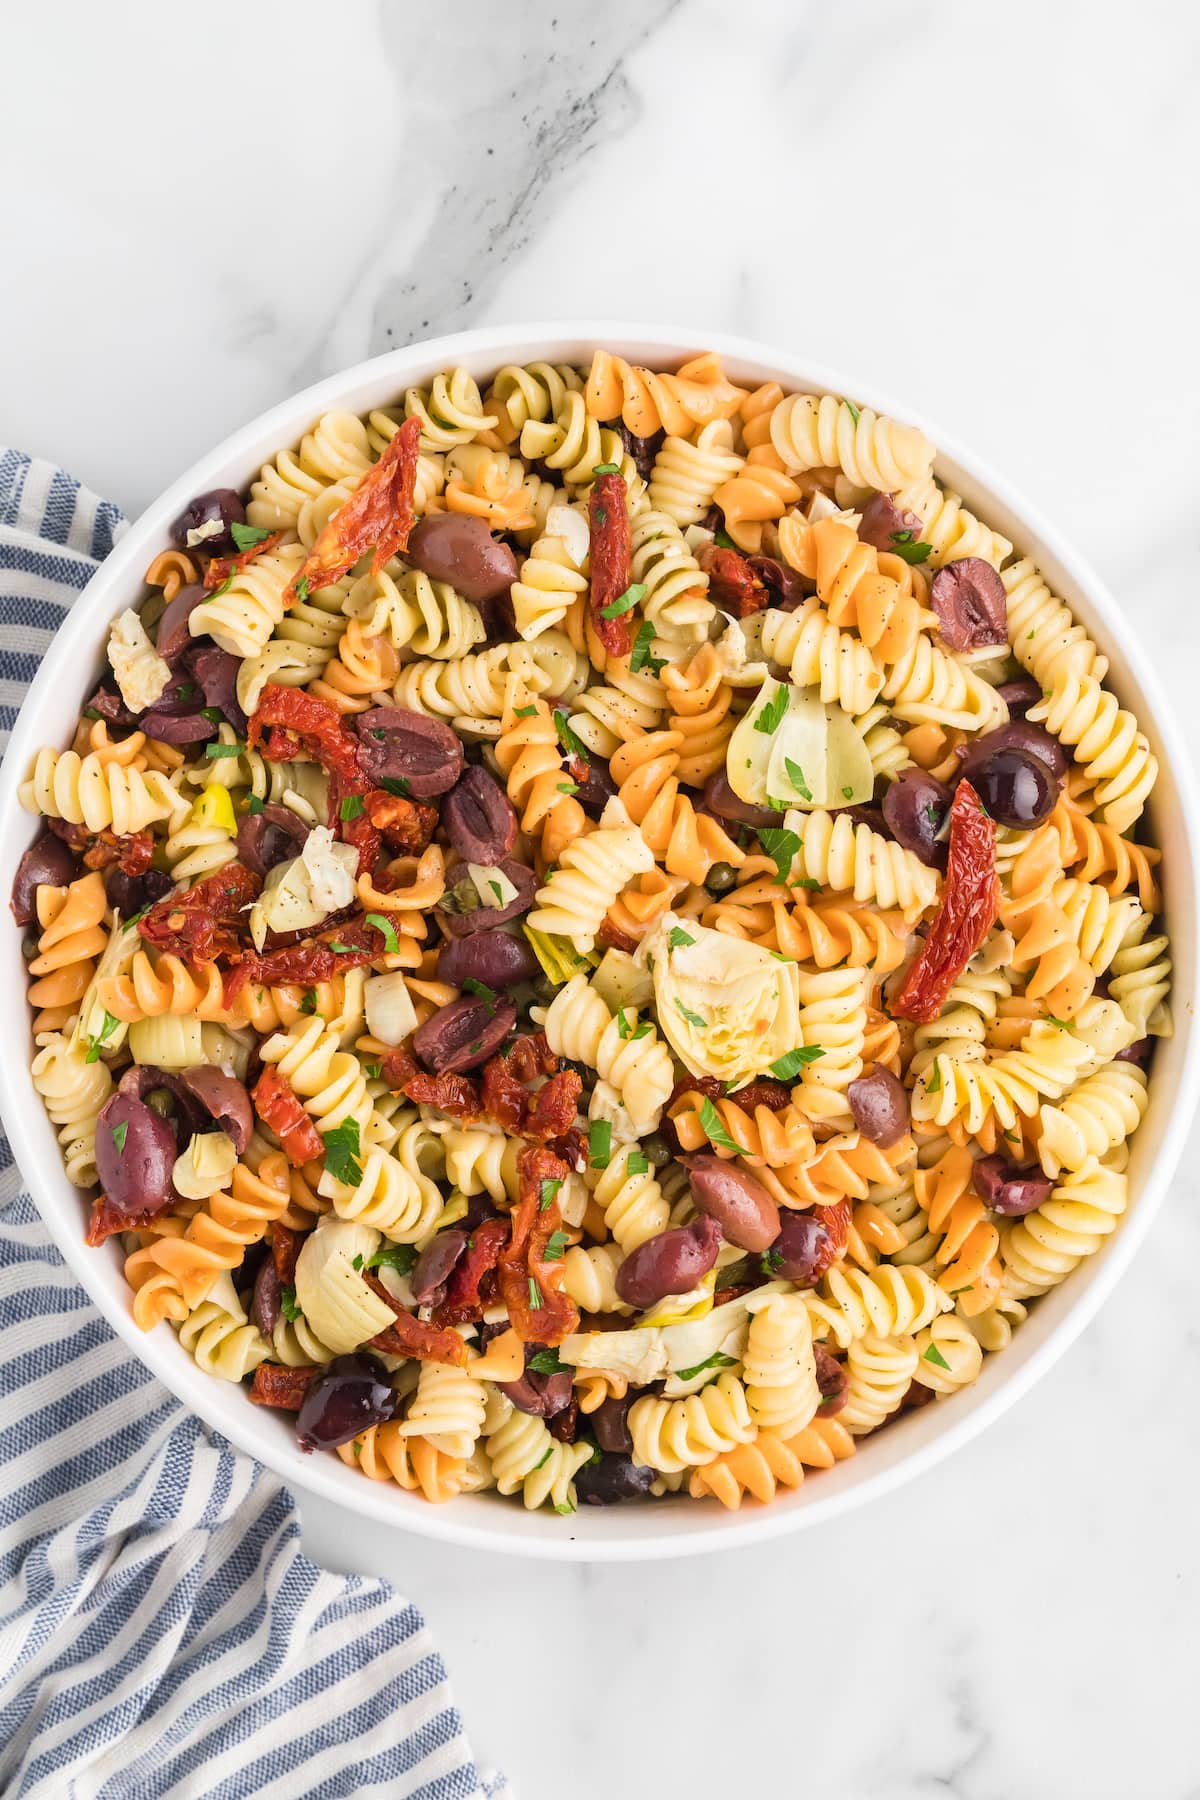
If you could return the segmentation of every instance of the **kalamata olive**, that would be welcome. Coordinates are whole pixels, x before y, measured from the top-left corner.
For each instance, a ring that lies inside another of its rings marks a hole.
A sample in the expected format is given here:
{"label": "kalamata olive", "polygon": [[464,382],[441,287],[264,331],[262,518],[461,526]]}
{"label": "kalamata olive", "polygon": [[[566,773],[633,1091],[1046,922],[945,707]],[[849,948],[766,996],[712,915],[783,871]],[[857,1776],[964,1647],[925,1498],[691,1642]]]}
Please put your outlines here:
{"label": "kalamata olive", "polygon": [[246,1087],[236,1077],[213,1065],[203,1065],[182,1070],[180,1080],[209,1116],[231,1140],[239,1156],[245,1151],[254,1128],[254,1113]]}
{"label": "kalamata olive", "polygon": [[309,1386],[297,1418],[297,1434],[301,1450],[330,1449],[351,1440],[368,1427],[385,1422],[393,1416],[395,1400],[384,1366],[373,1356],[360,1351],[334,1358]]}
{"label": "kalamata olive", "polygon": [[247,717],[237,698],[236,684],[241,665],[240,659],[214,645],[199,640],[185,656],[183,661],[201,688],[206,706],[218,711],[239,736],[244,736],[248,725]]}
{"label": "kalamata olive", "polygon": [[605,1454],[598,1461],[585,1464],[575,1475],[576,1497],[585,1504],[603,1506],[641,1497],[648,1493],[655,1479],[655,1471],[647,1466],[635,1464],[629,1455]]}
{"label": "kalamata olive", "polygon": [[188,622],[193,609],[211,597],[201,583],[193,583],[181,587],[165,607],[159,621],[156,636],[156,648],[160,657],[173,664],[193,642]]}
{"label": "kalamata olive", "polygon": [[161,1109],[161,1117],[172,1117],[172,1104],[177,1144],[186,1140],[186,1135],[209,1124],[208,1116],[179,1074],[150,1065],[133,1065],[122,1074],[118,1083],[118,1092],[128,1098],[155,1106],[155,1094],[161,1092],[167,1099]]}
{"label": "kalamata olive", "polygon": [[1037,1166],[1015,1167],[998,1154],[976,1160],[973,1172],[973,1188],[992,1210],[1009,1217],[1024,1216],[1048,1200],[1053,1184],[1051,1178],[1043,1174]]}
{"label": "kalamata olive", "polygon": [[864,505],[858,530],[859,538],[882,552],[896,552],[899,547],[921,541],[924,527],[920,516],[899,506],[892,494],[876,493]]}
{"label": "kalamata olive", "polygon": [[695,1287],[715,1264],[721,1243],[721,1229],[714,1218],[703,1216],[683,1227],[668,1229],[645,1241],[628,1254],[617,1270],[616,1287],[619,1297],[628,1305],[643,1311],[670,1295],[688,1292]]}
{"label": "kalamata olive", "polygon": [[976,772],[996,752],[1003,749],[1015,749],[1037,758],[1044,763],[1056,777],[1065,776],[1068,765],[1067,754],[1058,739],[1041,725],[1018,719],[958,746],[957,751],[962,773],[974,781]]}
{"label": "kalamata olive", "polygon": [[1144,1070],[1148,1070],[1153,1056],[1155,1040],[1149,1037],[1145,1037],[1115,1053],[1113,1060],[1133,1063]]}
{"label": "kalamata olive", "polygon": [[658,451],[665,439],[665,430],[660,430],[646,437],[636,436],[623,421],[614,421],[614,427],[621,436],[625,448],[644,480],[649,481]]}
{"label": "kalamata olive", "polygon": [[707,890],[716,897],[729,891],[736,885],[737,877],[735,868],[727,862],[722,861],[713,864],[709,871],[704,884]]}
{"label": "kalamata olive", "polygon": [[527,1369],[516,1381],[497,1384],[518,1410],[533,1416],[549,1419],[559,1414],[570,1404],[573,1394],[573,1376],[569,1369],[545,1375]]}
{"label": "kalamata olive", "polygon": [[716,1220],[726,1241],[750,1252],[763,1252],[776,1240],[780,1230],[779,1209],[764,1186],[746,1171],[711,1154],[699,1154],[681,1159],[688,1170],[691,1195],[697,1211]]}
{"label": "kalamata olive", "polygon": [[877,1065],[867,1073],[852,1081],[847,1090],[847,1097],[856,1127],[863,1136],[885,1148],[897,1143],[908,1130],[910,1118],[908,1095],[900,1081],[887,1069]]}
{"label": "kalamata olive", "polygon": [[843,1409],[848,1399],[849,1378],[847,1370],[823,1344],[814,1344],[815,1373],[818,1389],[822,1396],[821,1417],[830,1417]]}
{"label": "kalamata olive", "polygon": [[432,1304],[435,1297],[466,1250],[468,1232],[460,1229],[447,1229],[437,1233],[420,1253],[409,1277],[412,1294],[418,1305]]}
{"label": "kalamata olive", "polygon": [[533,905],[538,886],[536,874],[526,864],[507,856],[497,866],[516,890],[515,897],[501,908],[483,905],[473,881],[462,866],[457,872],[458,878],[437,903],[439,921],[449,937],[460,938],[491,930],[529,911]]}
{"label": "kalamata olive", "polygon": [[262,1262],[255,1278],[253,1295],[252,1316],[260,1331],[269,1338],[274,1331],[281,1316],[281,1287],[273,1257],[269,1255]]}
{"label": "kalamata olive", "polygon": [[[472,979],[500,992],[507,991],[519,983],[536,979],[540,966],[527,941],[510,935],[502,929],[480,931],[471,936],[445,942],[440,948],[437,967],[438,979],[460,988],[466,979]],[[547,998],[553,998],[554,989]]]}
{"label": "kalamata olive", "polygon": [[1006,705],[1012,718],[1023,717],[1042,697],[1043,692],[1040,681],[1031,676],[1023,676],[1001,684],[997,688],[997,693]]}
{"label": "kalamata olive", "polygon": [[212,554],[225,554],[236,549],[231,528],[234,523],[245,523],[245,509],[240,497],[233,489],[217,488],[196,496],[170,526],[170,537],[178,547],[188,551],[199,549]]}
{"label": "kalamata olive", "polygon": [[923,770],[909,767],[889,784],[883,797],[883,814],[892,838],[930,867],[944,867],[947,859],[947,847],[936,841],[952,799],[952,789]]}
{"label": "kalamata olive", "polygon": [[[552,1438],[561,1443],[573,1444],[576,1440],[580,1418],[580,1412],[578,1396],[574,1389],[570,1374],[565,1377],[567,1384],[567,1402],[547,1418],[547,1426]],[[562,1383],[565,1378],[560,1374],[552,1377],[540,1377],[549,1384],[555,1381]]]}
{"label": "kalamata olive", "polygon": [[516,555],[508,545],[493,537],[484,519],[457,513],[428,514],[413,528],[405,555],[408,561],[434,579],[448,582],[464,599],[479,603],[506,594],[519,573]]}
{"label": "kalamata olive", "polygon": [[567,757],[567,772],[576,789],[573,797],[589,817],[598,820],[605,807],[618,790],[610,774],[608,762],[593,750],[586,758],[575,753]]}
{"label": "kalamata olive", "polygon": [[628,1426],[628,1413],[636,1396],[632,1392],[620,1397],[610,1396],[603,1401],[597,1410],[590,1415],[589,1421],[597,1443],[602,1451],[621,1454],[630,1454],[633,1448],[632,1436]]}
{"label": "kalamata olive", "polygon": [[83,707],[83,718],[91,720],[102,719],[111,725],[129,727],[135,723],[135,719],[119,691],[112,682],[106,679],[102,681]]}
{"label": "kalamata olive", "polygon": [[505,791],[491,774],[482,767],[474,766],[466,769],[454,786],[444,797],[440,810],[442,824],[452,846],[464,860],[488,866],[501,862],[513,849],[517,833],[517,814]]}
{"label": "kalamata olive", "polygon": [[1007,646],[1007,595],[999,574],[987,561],[977,557],[968,557],[947,564],[934,575],[930,589],[930,605],[938,618],[943,642],[951,649],[957,651],[990,645]]}
{"label": "kalamata olive", "polygon": [[302,850],[310,829],[291,809],[282,805],[272,803],[264,806],[260,812],[246,814],[239,820],[237,830],[237,847],[239,861],[256,875],[263,877],[280,862],[294,858]]}
{"label": "kalamata olive", "polygon": [[747,556],[747,561],[752,571],[770,592],[770,603],[776,610],[789,611],[798,607],[806,597],[806,588],[802,577],[778,558],[763,554]]}
{"label": "kalamata olive", "polygon": [[1001,824],[1020,829],[1030,828],[1043,822],[1053,810],[1059,796],[1060,784],[1042,760],[1026,751],[1015,749],[1000,749],[972,773],[971,781],[989,815]]}
{"label": "kalamata olive", "polygon": [[139,717],[139,726],[149,737],[175,745],[195,744],[214,738],[218,730],[217,722],[206,717],[200,707],[186,712],[160,712],[153,708]]}
{"label": "kalamata olive", "polygon": [[777,824],[779,815],[771,810],[745,801],[735,794],[724,772],[720,769],[708,779],[704,788],[703,801],[705,808],[720,819],[742,823],[757,827]]}
{"label": "kalamata olive", "polygon": [[22,855],[14,877],[9,908],[16,923],[22,927],[36,917],[36,888],[43,885],[64,886],[71,882],[80,872],[74,855],[66,843],[49,831],[45,831]]}
{"label": "kalamata olive", "polygon": [[[369,781],[378,784],[385,780],[408,784],[402,790],[409,798],[424,799],[443,794],[454,786],[464,767],[463,747],[455,732],[441,720],[401,708],[378,707],[356,716],[352,722],[360,741],[359,763]],[[439,515],[450,519],[460,515]]]}
{"label": "kalamata olive", "polygon": [[413,1050],[422,1063],[435,1073],[457,1072],[480,1066],[497,1051],[516,1022],[516,1008],[508,1001],[489,1002],[481,998],[464,996],[437,1012],[418,1028],[413,1038]]}
{"label": "kalamata olive", "polygon": [[160,1211],[173,1200],[172,1170],[178,1149],[175,1129],[141,1101],[119,1091],[106,1102],[98,1117],[95,1140],[98,1181],[111,1206],[128,1217]]}
{"label": "kalamata olive", "polygon": [[164,872],[151,868],[138,877],[130,876],[114,866],[104,876],[106,897],[109,905],[126,921],[170,892],[174,884],[170,876]]}
{"label": "kalamata olive", "polygon": [[813,1286],[829,1266],[831,1246],[830,1233],[817,1214],[781,1209],[781,1231],[768,1255],[772,1272],[800,1286]]}

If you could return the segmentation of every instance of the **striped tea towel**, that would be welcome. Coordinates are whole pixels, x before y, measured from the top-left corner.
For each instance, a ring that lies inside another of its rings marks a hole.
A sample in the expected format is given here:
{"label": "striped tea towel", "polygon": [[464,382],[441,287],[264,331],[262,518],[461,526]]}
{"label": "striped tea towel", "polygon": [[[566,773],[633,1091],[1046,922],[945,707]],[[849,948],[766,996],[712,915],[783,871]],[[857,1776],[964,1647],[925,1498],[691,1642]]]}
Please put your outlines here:
{"label": "striped tea towel", "polygon": [[[0,1795],[62,1800],[298,1800],[375,1794],[414,1800],[512,1800],[503,1778],[477,1772],[441,1661],[419,1612],[380,1580],[329,1575],[301,1555],[296,1503],[278,1480],[200,1424],[135,1360],[94,1309],[52,1245],[0,1135]],[[52,634],[123,526],[120,513],[53,467],[0,447],[0,730],[6,733]]]}

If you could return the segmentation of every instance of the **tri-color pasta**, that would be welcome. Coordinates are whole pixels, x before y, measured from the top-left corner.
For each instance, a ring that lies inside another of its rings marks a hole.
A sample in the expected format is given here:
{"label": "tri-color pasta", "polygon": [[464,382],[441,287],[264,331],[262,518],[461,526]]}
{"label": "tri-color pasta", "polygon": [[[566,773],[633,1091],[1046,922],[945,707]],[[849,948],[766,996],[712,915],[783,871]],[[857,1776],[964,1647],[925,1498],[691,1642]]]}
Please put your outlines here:
{"label": "tri-color pasta", "polygon": [[974,1381],[1038,1299],[1105,1243],[1128,1205],[1128,1143],[1149,1106],[1152,1045],[1172,1028],[1157,851],[1144,828],[1158,766],[1137,721],[1106,686],[1108,660],[1031,562],[939,485],[926,436],[840,396],[738,386],[713,355],[653,371],[599,349],[589,366],[507,365],[486,381],[452,368],[365,417],[329,412],[248,485],[196,497],[111,631],[108,666],[69,746],[38,751],[20,793],[43,830],[20,864],[12,907],[27,932],[35,1084],[89,1208],[88,1242],[119,1238],[138,1324],[173,1327],[201,1368],[296,1416],[300,1443],[433,1502],[487,1489],[568,1515],[582,1501],[765,1501],[854,1454],[859,1438]]}

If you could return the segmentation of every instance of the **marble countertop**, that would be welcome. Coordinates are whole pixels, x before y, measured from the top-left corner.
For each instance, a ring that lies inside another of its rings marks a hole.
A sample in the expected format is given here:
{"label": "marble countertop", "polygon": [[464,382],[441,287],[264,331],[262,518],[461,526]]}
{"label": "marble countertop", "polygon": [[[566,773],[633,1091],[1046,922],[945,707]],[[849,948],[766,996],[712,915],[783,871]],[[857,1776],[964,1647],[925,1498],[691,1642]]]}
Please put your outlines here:
{"label": "marble countertop", "polygon": [[[307,0],[104,8],[68,3],[9,12],[5,106],[6,278],[0,291],[0,438],[61,462],[132,513],[225,432],[319,374],[430,332],[527,316],[640,315],[790,343],[911,400],[1009,474],[1091,556],[1149,641],[1196,755],[1196,420],[1200,407],[1196,232],[1177,199],[1200,155],[1200,17],[1183,4],[1012,0],[1002,8],[932,3],[679,0],[508,0],[331,7]],[[949,1464],[841,1523],[756,1550],[652,1567],[556,1567],[485,1559],[303,1506],[310,1548],[330,1564],[388,1574],[426,1610],[443,1649],[480,1756],[507,1768],[522,1800],[738,1792],[819,1800],[1184,1800],[1200,1791],[1194,1688],[1200,1565],[1194,1519],[1200,1438],[1188,1399],[1200,1372],[1194,1272],[1200,1258],[1198,1135],[1155,1232],[1101,1317],[1025,1402]]]}

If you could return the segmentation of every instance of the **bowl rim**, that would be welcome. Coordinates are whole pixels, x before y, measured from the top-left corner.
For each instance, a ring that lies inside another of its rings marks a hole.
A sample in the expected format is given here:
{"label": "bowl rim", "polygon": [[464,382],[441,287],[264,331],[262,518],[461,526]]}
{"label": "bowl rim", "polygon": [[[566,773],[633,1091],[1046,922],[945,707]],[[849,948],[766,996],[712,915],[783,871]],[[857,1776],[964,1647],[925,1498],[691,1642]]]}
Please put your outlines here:
{"label": "bowl rim", "polygon": [[[1070,1294],[1057,1320],[1013,1363],[982,1393],[957,1395],[955,1416],[936,1431],[914,1416],[880,1436],[913,1448],[874,1449],[877,1467],[858,1477],[859,1459],[838,1467],[856,1474],[846,1486],[830,1471],[813,1497],[806,1486],[768,1506],[729,1513],[689,1503],[687,1528],[680,1531],[681,1506],[582,1511],[570,1525],[480,1496],[463,1496],[452,1506],[430,1506],[388,1483],[364,1481],[333,1457],[304,1457],[291,1439],[265,1430],[245,1397],[197,1368],[165,1325],[146,1335],[99,1278],[105,1264],[68,1225],[67,1196],[78,1206],[80,1192],[67,1184],[53,1133],[48,1140],[25,1057],[0,1058],[0,1107],[18,1166],[58,1249],[106,1321],[174,1395],[203,1421],[287,1481],[357,1513],[455,1546],[560,1561],[648,1560],[727,1549],[810,1527],[885,1495],[968,1443],[1021,1398],[1084,1330],[1128,1267],[1162,1204],[1200,1093],[1200,1057],[1195,1052],[1195,901],[1200,882],[1200,818],[1193,774],[1173,716],[1139,644],[1099,575],[1022,494],[917,409],[803,355],[746,337],[625,321],[583,319],[487,326],[408,344],[325,377],[241,425],[170,484],[127,530],[76,601],[30,686],[0,771],[0,820],[8,821],[0,852],[13,865],[34,825],[17,800],[47,696],[78,660],[76,643],[128,605],[171,520],[194,493],[215,485],[245,485],[232,472],[282,448],[292,447],[319,412],[353,404],[354,390],[373,387],[397,397],[403,388],[457,362],[494,366],[513,360],[580,361],[599,345],[632,359],[670,364],[712,350],[738,375],[788,379],[797,390],[853,396],[883,415],[921,426],[938,448],[936,468],[954,464],[954,484],[984,493],[988,518],[1002,511],[1037,548],[1034,559],[1064,572],[1102,626],[1102,647],[1118,665],[1119,685],[1140,688],[1139,724],[1151,728],[1180,813],[1182,851],[1170,868],[1172,950],[1176,960],[1173,1006],[1192,1053],[1183,1052],[1157,1152],[1120,1227],[1103,1249],[1054,1292]],[[0,967],[0,993],[9,989],[11,960]],[[1189,931],[1179,939],[1177,912],[1188,919]]]}

